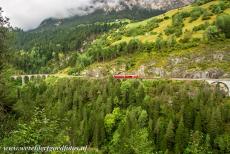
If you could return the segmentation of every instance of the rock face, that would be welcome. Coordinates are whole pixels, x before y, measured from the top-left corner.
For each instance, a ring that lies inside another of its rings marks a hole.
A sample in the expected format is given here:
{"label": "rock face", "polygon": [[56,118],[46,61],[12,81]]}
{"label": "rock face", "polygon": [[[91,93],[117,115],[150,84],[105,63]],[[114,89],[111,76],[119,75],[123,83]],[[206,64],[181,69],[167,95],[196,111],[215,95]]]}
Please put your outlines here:
{"label": "rock face", "polygon": [[107,72],[104,68],[100,67],[90,70],[86,70],[80,73],[82,74],[79,75],[91,77],[96,77],[97,78],[105,76],[107,73]]}
{"label": "rock face", "polygon": [[157,67],[153,67],[149,69],[148,72],[149,75],[157,77],[165,77],[166,75],[166,73],[164,69]]}
{"label": "rock face", "polygon": [[195,0],[124,0],[103,0],[99,1],[97,0],[93,0],[92,2],[92,6],[90,6],[91,8],[96,6],[102,8],[103,8],[108,11],[113,10],[119,11],[125,9],[125,8],[129,8],[132,9],[132,7],[137,6],[138,6],[151,9],[156,9],[167,10],[176,8],[184,6],[189,4],[193,2]]}
{"label": "rock face", "polygon": [[158,57],[152,57],[150,60],[140,64],[139,66],[135,66],[134,69],[127,69],[126,62],[119,63],[113,63],[113,65],[108,65],[105,67],[97,67],[92,69],[86,70],[88,71],[85,75],[97,77],[96,76],[100,77],[105,75],[124,74],[133,74],[148,78],[154,77],[167,78],[183,78],[198,79],[202,78],[211,79],[226,78],[230,78],[230,51],[225,49],[223,50],[220,49],[211,51],[209,48],[207,50],[201,51],[197,53],[192,52],[188,54],[184,55],[172,55],[165,57],[161,59]]}
{"label": "rock face", "polygon": [[217,79],[223,76],[224,75],[224,71],[223,71],[219,69],[211,68],[213,69],[209,69],[205,71],[197,71],[185,73],[183,77],[186,78],[198,79],[199,78],[206,78]]}

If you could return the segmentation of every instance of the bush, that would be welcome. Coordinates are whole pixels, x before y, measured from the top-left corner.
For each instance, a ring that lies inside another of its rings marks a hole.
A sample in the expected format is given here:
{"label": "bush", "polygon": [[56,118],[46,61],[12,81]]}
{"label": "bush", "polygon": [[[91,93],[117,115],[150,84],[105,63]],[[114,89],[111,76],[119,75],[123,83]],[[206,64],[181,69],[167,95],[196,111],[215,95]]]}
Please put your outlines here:
{"label": "bush", "polygon": [[148,31],[151,31],[156,28],[159,27],[159,24],[155,22],[148,22],[146,26],[143,28],[146,29],[146,33]]}
{"label": "bush", "polygon": [[207,3],[213,1],[211,0],[196,0],[195,3],[195,4],[199,5],[199,6]]}
{"label": "bush", "polygon": [[166,47],[166,43],[168,43],[164,41],[162,37],[157,37],[155,44],[155,48],[159,50],[160,50]]}
{"label": "bush", "polygon": [[205,34],[206,38],[209,40],[214,40],[218,39],[220,35],[219,34],[218,28],[215,26],[209,26],[206,31]]}
{"label": "bush", "polygon": [[219,30],[220,28],[221,32],[223,32],[227,38],[230,38],[230,15],[222,15],[217,17],[216,24]]}
{"label": "bush", "polygon": [[194,26],[193,30],[194,32],[202,30],[205,30],[209,25],[209,23],[208,22],[204,22],[206,23],[196,26]]}
{"label": "bush", "polygon": [[205,12],[203,8],[199,7],[195,7],[191,12],[191,14],[190,12],[191,16],[190,14],[191,18],[190,22],[197,20],[201,15]]}
{"label": "bush", "polygon": [[180,41],[182,43],[186,43],[190,41],[192,34],[192,32],[188,31],[187,30],[184,34],[182,39],[178,41]]}
{"label": "bush", "polygon": [[159,33],[151,31],[150,34],[153,35],[157,35]]}
{"label": "bush", "polygon": [[213,14],[208,11],[204,11],[203,15],[202,20],[209,20]]}
{"label": "bush", "polygon": [[181,12],[179,13],[175,13],[177,14],[173,15],[172,20],[172,24],[174,27],[179,26],[183,26],[183,20],[191,15],[190,14],[189,12]]}
{"label": "bush", "polygon": [[131,30],[126,31],[126,34],[125,35],[129,37],[132,36],[144,35],[146,31],[145,28],[144,28],[140,26],[139,27],[130,29]]}
{"label": "bush", "polygon": [[225,1],[227,2],[221,1],[219,4],[211,5],[209,9],[213,12],[212,13],[218,14],[223,13],[223,11],[227,9],[228,8],[230,8],[230,2]]}
{"label": "bush", "polygon": [[144,27],[142,28],[146,29],[146,33],[148,31],[151,31],[156,28],[159,27],[159,23],[160,23],[165,19],[161,19],[155,18],[153,19],[146,23],[148,24]]}
{"label": "bush", "polygon": [[168,40],[167,41],[167,45],[170,49],[170,47],[175,47],[177,43],[175,36],[170,36]]}
{"label": "bush", "polygon": [[211,8],[212,13],[217,14],[223,13],[223,12],[222,8],[218,5],[212,5]]}
{"label": "bush", "polygon": [[176,27],[170,26],[171,27],[167,27],[164,31],[166,35],[169,35],[174,34],[178,37],[182,35],[183,31],[182,33],[182,27],[180,26]]}
{"label": "bush", "polygon": [[171,18],[169,16],[165,16],[164,19],[167,20]]}
{"label": "bush", "polygon": [[174,34],[176,30],[176,27],[168,26],[170,27],[167,27],[164,31],[166,35]]}

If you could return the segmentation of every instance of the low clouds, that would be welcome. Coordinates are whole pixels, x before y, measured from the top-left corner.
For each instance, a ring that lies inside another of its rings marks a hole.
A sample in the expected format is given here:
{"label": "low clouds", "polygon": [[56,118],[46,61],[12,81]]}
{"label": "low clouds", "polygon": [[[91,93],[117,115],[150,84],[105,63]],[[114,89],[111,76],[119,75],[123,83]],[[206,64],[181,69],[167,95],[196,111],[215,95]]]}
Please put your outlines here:
{"label": "low clouds", "polygon": [[4,15],[10,18],[10,22],[12,26],[17,27],[23,28],[25,30],[32,29],[36,27],[45,19],[51,17],[58,18],[62,18],[78,14],[80,15],[86,13],[92,12],[93,11],[97,8],[99,8],[103,7],[105,3],[108,5],[114,6],[118,4],[120,0],[0,0],[0,7],[2,7],[4,11]]}
{"label": "low clouds", "polygon": [[1,0],[0,2],[0,6],[2,7],[4,11],[4,15],[10,18],[10,21],[13,26],[16,26],[25,29],[30,29],[34,28],[40,24],[40,22],[46,18],[51,17],[61,18],[66,17],[70,15],[77,14],[81,14],[82,10],[78,8],[86,7],[90,6],[90,0]]}
{"label": "low clouds", "polygon": [[2,7],[4,11],[4,15],[10,18],[11,25],[22,28],[25,30],[32,29],[38,26],[44,19],[52,17],[57,18],[62,18],[78,14],[79,15],[91,12],[98,8],[109,9],[113,9],[120,10],[124,8],[124,5],[131,7],[134,5],[139,5],[145,7],[150,7],[153,9],[160,9],[165,8],[176,3],[180,2],[186,4],[194,0],[173,0],[175,1],[169,0],[0,0],[0,7]]}

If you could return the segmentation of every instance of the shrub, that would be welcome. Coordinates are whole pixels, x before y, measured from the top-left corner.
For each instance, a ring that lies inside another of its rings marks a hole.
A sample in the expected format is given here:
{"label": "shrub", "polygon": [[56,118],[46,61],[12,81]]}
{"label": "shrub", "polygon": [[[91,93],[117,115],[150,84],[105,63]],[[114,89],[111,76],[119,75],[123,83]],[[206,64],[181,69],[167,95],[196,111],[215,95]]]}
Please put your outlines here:
{"label": "shrub", "polygon": [[202,30],[205,30],[209,25],[209,23],[208,22],[204,22],[206,23],[196,26],[194,26],[193,30],[194,32]]}
{"label": "shrub", "polygon": [[145,31],[151,31],[156,28],[159,27],[159,22],[156,21],[158,20],[151,20],[151,22],[150,20],[144,28],[147,30]]}
{"label": "shrub", "polygon": [[202,18],[202,20],[209,20],[213,14],[208,11],[204,11]]}
{"label": "shrub", "polygon": [[214,40],[218,39],[219,35],[219,32],[217,27],[215,26],[209,26],[206,31],[205,33],[205,37],[209,40]]}
{"label": "shrub", "polygon": [[182,26],[183,24],[183,20],[191,15],[190,14],[189,12],[181,12],[179,13],[175,13],[177,14],[173,15],[172,20],[172,24],[174,27],[178,26]]}
{"label": "shrub", "polygon": [[157,35],[157,32],[152,32],[154,31],[150,32],[151,35]]}
{"label": "shrub", "polygon": [[146,31],[146,29],[140,26],[139,27],[130,29],[131,30],[126,31],[125,35],[129,37],[132,36],[144,35]]}
{"label": "shrub", "polygon": [[223,13],[223,12],[222,8],[218,5],[212,5],[211,8],[212,13],[217,14]]}
{"label": "shrub", "polygon": [[165,19],[161,19],[155,18],[147,22],[147,25],[155,25],[153,26],[157,25],[163,21]]}
{"label": "shrub", "polygon": [[228,8],[230,8],[230,2],[221,1],[219,4],[211,5],[209,9],[213,12],[212,13],[218,14],[223,13],[223,11],[227,9]]}
{"label": "shrub", "polygon": [[183,36],[183,38],[179,40],[181,43],[186,43],[190,41],[192,34],[192,32],[188,31],[186,31]]}
{"label": "shrub", "polygon": [[169,16],[165,16],[164,19],[167,20],[171,18]]}
{"label": "shrub", "polygon": [[168,26],[164,31],[166,35],[174,34],[176,30],[176,27]]}
{"label": "shrub", "polygon": [[180,26],[176,27],[170,26],[168,27],[164,30],[164,31],[166,35],[169,35],[174,34],[178,37],[182,35],[183,31],[182,33],[182,27]]}
{"label": "shrub", "polygon": [[195,7],[191,12],[191,14],[190,12],[191,16],[190,14],[191,18],[190,22],[197,20],[201,15],[205,12],[203,8],[199,7]]}
{"label": "shrub", "polygon": [[199,5],[199,6],[207,3],[213,1],[211,0],[196,0],[195,3],[195,4]]}
{"label": "shrub", "polygon": [[159,50],[163,49],[166,45],[166,43],[163,39],[162,37],[157,37],[155,44],[155,48]]}
{"label": "shrub", "polygon": [[181,36],[183,32],[182,33],[182,29],[184,25],[183,21],[185,17],[186,18],[190,16],[190,13],[183,11],[184,12],[180,12],[173,15],[172,20],[172,25],[167,27],[164,31],[166,35],[176,34],[174,35],[178,37]]}
{"label": "shrub", "polygon": [[176,46],[177,42],[175,36],[170,36],[168,40],[167,41],[167,45],[168,47],[172,47]]}
{"label": "shrub", "polygon": [[221,32],[223,32],[227,38],[230,38],[230,15],[222,15],[217,17],[216,24],[219,30],[220,28]]}

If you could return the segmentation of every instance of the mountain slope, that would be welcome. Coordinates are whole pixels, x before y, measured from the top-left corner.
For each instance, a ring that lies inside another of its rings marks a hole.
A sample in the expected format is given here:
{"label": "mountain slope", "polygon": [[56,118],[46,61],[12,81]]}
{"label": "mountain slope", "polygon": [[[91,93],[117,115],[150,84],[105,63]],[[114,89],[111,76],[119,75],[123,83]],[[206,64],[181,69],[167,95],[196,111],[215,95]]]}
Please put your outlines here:
{"label": "mountain slope", "polygon": [[[50,60],[59,61],[59,57],[65,56],[68,52],[72,51],[83,50],[84,47],[100,35],[113,29],[118,28],[129,23],[130,21],[129,19],[135,20],[139,20],[151,17],[157,15],[161,14],[165,11],[158,10],[146,9],[138,7],[133,7],[133,9],[128,9],[122,10],[118,12],[114,11],[106,12],[102,10],[98,10],[91,14],[83,16],[75,16],[70,18],[62,19],[55,19],[51,18],[46,20],[42,22],[40,26],[36,29],[29,31],[16,30],[15,39],[15,50],[20,52],[15,53],[16,68],[23,70],[24,72],[35,73],[40,71],[43,72],[50,72],[54,69],[45,68],[48,64]],[[37,56],[40,59],[36,59]]]}
{"label": "mountain slope", "polygon": [[[62,70],[61,73],[77,74],[95,76],[98,74],[102,76],[119,73],[137,73],[141,65],[146,66],[145,75],[168,77],[214,77],[212,78],[229,76],[229,51],[227,53],[229,41],[223,37],[227,31],[216,25],[217,17],[221,17],[229,14],[230,6],[230,2],[226,0],[219,0],[209,1],[201,0],[191,5],[181,8],[172,10],[168,12],[146,20],[138,22],[131,22],[127,20],[117,20],[107,23],[100,22],[95,24],[75,25],[67,21],[62,25],[53,27],[52,21],[47,25],[52,25],[42,27],[30,32],[26,32],[19,37],[22,41],[18,44],[23,49],[29,51],[23,51],[16,55],[17,67],[26,71],[33,70],[32,73],[41,72],[56,72]],[[210,57],[218,57],[219,54],[220,60],[211,66],[212,61]],[[187,53],[186,49],[191,49],[190,56],[180,55],[180,53]],[[196,61],[194,65],[189,63],[191,57],[196,57]],[[204,48],[201,46],[205,46],[210,53],[203,52]],[[219,40],[220,46],[211,43]],[[171,58],[178,62],[171,65]],[[114,20],[116,12],[111,16]],[[73,50],[79,50],[82,52],[77,52]],[[147,53],[151,54],[148,56],[144,55]],[[38,62],[37,57],[41,57]],[[147,58],[152,56],[152,60]],[[157,54],[157,57],[151,55]],[[78,40],[79,44],[75,42]],[[201,52],[195,52],[196,50]],[[172,52],[172,54],[167,53]]]}
{"label": "mountain slope", "polygon": [[110,22],[119,19],[127,19],[139,21],[137,20],[143,20],[163,13],[166,11],[153,9],[138,7],[139,6],[134,6],[132,9],[126,8],[119,11],[114,10],[106,11],[102,9],[98,9],[93,12],[86,15],[77,15],[67,18],[62,19],[50,18],[43,21],[38,28],[33,31],[42,30],[44,30],[44,28],[51,28],[59,26],[69,26],[69,27],[81,24],[91,24],[97,22]]}
{"label": "mountain slope", "polygon": [[[77,60],[76,65],[70,69],[64,70],[70,73],[75,73],[80,71],[81,75],[98,76],[96,75],[102,76],[110,74],[125,73],[138,73],[141,65],[145,67],[144,75],[149,76],[174,77],[183,77],[200,78],[204,77],[211,78],[229,77],[230,75],[229,53],[230,43],[228,39],[223,37],[223,32],[217,30],[222,28],[216,26],[217,17],[220,17],[229,15],[230,5],[229,1],[212,1],[202,4],[196,4],[173,10],[161,15],[141,22],[131,23],[117,30],[114,30],[104,35],[92,43],[89,47]],[[84,70],[85,66],[91,63],[95,63]],[[87,57],[90,59],[82,59],[82,57]],[[190,62],[192,58],[194,61]]]}

